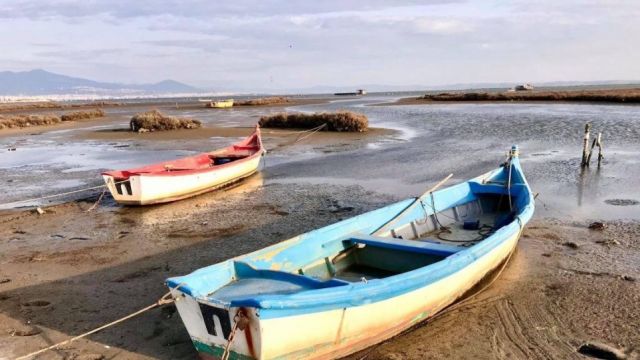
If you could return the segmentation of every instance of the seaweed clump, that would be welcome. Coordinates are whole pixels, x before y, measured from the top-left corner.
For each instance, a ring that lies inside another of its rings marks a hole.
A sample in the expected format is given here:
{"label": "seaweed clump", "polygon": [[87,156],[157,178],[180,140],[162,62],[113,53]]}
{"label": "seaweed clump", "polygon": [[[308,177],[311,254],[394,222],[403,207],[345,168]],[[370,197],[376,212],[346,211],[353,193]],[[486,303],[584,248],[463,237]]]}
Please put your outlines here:
{"label": "seaweed clump", "polygon": [[201,123],[199,120],[169,116],[163,114],[157,110],[152,110],[147,112],[135,114],[130,121],[130,130],[136,132],[161,131],[183,129],[193,129],[201,127]]}
{"label": "seaweed clump", "polygon": [[255,106],[276,105],[285,104],[293,102],[289,98],[281,96],[277,96],[273,97],[270,97],[253,99],[249,99],[235,102],[233,106]]}
{"label": "seaweed clump", "polygon": [[52,114],[39,114],[37,115],[20,115],[4,116],[0,115],[0,129],[15,128],[23,128],[32,126],[49,125],[60,123],[62,120],[58,115]]}
{"label": "seaweed clump", "polygon": [[104,110],[100,109],[95,109],[87,111],[77,111],[68,113],[61,115],[61,121],[71,121],[89,119],[102,117],[106,116]]}
{"label": "seaweed clump", "polygon": [[260,117],[259,126],[266,128],[288,128],[311,129],[326,125],[321,129],[325,131],[348,132],[363,132],[368,130],[368,118],[363,114],[347,111],[340,111],[333,113],[315,113],[311,114],[299,113],[281,113]]}

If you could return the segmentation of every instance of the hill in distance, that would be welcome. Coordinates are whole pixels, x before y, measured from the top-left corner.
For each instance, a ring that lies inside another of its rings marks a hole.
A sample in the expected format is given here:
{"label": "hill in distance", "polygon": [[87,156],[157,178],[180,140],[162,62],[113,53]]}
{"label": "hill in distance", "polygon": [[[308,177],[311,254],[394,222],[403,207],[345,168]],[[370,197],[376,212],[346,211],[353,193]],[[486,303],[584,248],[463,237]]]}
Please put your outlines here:
{"label": "hill in distance", "polygon": [[0,95],[33,95],[98,94],[108,95],[139,94],[193,93],[200,92],[200,89],[172,80],[166,80],[151,84],[125,84],[101,82],[53,73],[40,69],[18,72],[6,71],[0,72]]}

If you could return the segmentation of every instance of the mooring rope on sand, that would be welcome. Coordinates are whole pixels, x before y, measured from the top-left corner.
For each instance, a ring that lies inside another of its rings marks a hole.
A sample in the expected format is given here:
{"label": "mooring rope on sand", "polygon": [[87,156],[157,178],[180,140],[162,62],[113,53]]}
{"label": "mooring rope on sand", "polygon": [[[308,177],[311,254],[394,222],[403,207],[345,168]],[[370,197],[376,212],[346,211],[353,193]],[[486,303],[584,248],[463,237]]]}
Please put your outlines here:
{"label": "mooring rope on sand", "polygon": [[295,135],[304,133],[312,131],[316,129],[321,128],[327,125],[328,124],[324,123],[316,127],[309,129],[302,130],[298,131],[292,131],[284,133],[283,136],[286,136],[284,137]]}
{"label": "mooring rope on sand", "polygon": [[[286,137],[294,135],[298,135],[294,141],[284,144],[276,146],[276,148],[282,146],[293,145],[308,138],[324,128],[327,127],[327,123],[325,123],[313,128],[304,130],[291,132],[283,134],[285,138]],[[273,151],[273,148],[270,150],[269,151]]]}
{"label": "mooring rope on sand", "polygon": [[[40,197],[13,201],[5,203],[0,204],[0,207],[11,206],[11,205],[42,200],[74,194],[108,187],[107,184],[100,185],[81,189],[66,192],[48,195]],[[96,202],[87,212],[94,210],[97,205],[102,199],[108,189],[104,189],[102,193]],[[113,182],[114,185],[126,182],[128,180]]]}
{"label": "mooring rope on sand", "polygon": [[106,193],[108,189],[106,188],[105,188],[100,195],[94,204],[88,209],[84,212],[90,212],[94,210],[99,204],[103,198]]}
{"label": "mooring rope on sand", "polygon": [[302,134],[298,136],[294,142],[291,144],[295,144],[311,136],[322,129],[328,125],[325,123],[317,127],[307,130],[304,131],[307,132],[311,132],[303,137]]}
{"label": "mooring rope on sand", "polygon": [[[110,327],[137,316],[147,311],[168,304],[173,303],[177,300],[171,297],[171,291],[162,296],[159,300],[152,304],[135,312],[116,320],[84,333],[74,337],[52,345],[34,352],[16,358],[13,360],[25,360],[50,350],[53,350],[59,347],[93,334]],[[184,285],[184,283],[178,285],[174,290]]]}
{"label": "mooring rope on sand", "polygon": [[[37,201],[74,194],[108,187],[107,184],[100,185],[71,191],[56,194],[48,195],[40,197],[18,200],[0,204],[1,207],[11,206],[17,204]],[[313,128],[286,134],[285,136],[295,135],[299,135],[294,141],[284,145],[293,145],[310,137],[327,126],[327,122]],[[104,196],[107,189],[104,189],[96,202],[85,212],[89,212],[95,209]],[[114,185],[125,182],[126,181],[113,182]],[[266,166],[266,155],[263,166],[263,170]]]}
{"label": "mooring rope on sand", "polygon": [[106,186],[107,185],[100,185],[98,186],[97,186],[71,191],[55,194],[40,197],[21,200],[18,200],[6,203],[0,204],[2,207],[14,204],[17,204],[27,202],[31,202],[41,200],[73,194],[102,188]]}

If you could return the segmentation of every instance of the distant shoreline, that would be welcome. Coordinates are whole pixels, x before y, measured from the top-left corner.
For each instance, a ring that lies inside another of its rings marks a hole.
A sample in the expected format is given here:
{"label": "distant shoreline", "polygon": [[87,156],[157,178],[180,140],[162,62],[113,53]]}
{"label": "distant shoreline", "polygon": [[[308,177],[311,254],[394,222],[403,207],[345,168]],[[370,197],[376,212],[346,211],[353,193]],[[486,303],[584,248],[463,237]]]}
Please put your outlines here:
{"label": "distant shoreline", "polygon": [[588,90],[578,90],[556,91],[543,90],[487,92],[473,91],[461,91],[443,92],[436,94],[426,94],[422,96],[402,98],[391,104],[394,105],[408,105],[442,103],[453,102],[577,102],[600,103],[635,104],[640,104],[640,88],[626,88],[624,89]]}
{"label": "distant shoreline", "polygon": [[[0,127],[0,137],[20,135],[58,130],[73,129],[84,126],[85,122],[104,123],[115,118],[126,121],[134,113],[157,109],[174,111],[179,110],[205,110],[213,113],[223,111],[238,111],[238,109],[222,109],[208,108],[201,102],[191,101],[176,103],[172,101],[136,102],[119,103],[105,102],[92,102],[69,104],[50,102],[43,102],[19,104],[0,104],[0,119],[14,115],[39,115],[43,114],[56,116],[56,114],[62,115],[70,110],[91,109],[105,109],[116,107],[121,109],[117,112],[106,111],[106,117],[87,119],[79,121],[72,121],[58,122],[40,125],[31,125],[22,127],[4,128]],[[252,105],[241,105],[237,108],[253,108],[284,109],[291,106],[312,105],[326,103],[328,99],[312,98],[287,98],[288,102],[280,103],[260,103]],[[131,110],[127,117],[121,115]]]}

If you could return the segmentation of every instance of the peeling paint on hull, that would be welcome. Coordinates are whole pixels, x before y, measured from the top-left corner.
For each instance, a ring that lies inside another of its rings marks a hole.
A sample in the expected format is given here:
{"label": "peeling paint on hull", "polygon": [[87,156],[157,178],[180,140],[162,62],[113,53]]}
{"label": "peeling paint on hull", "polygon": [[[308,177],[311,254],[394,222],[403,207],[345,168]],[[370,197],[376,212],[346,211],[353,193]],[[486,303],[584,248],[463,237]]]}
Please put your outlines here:
{"label": "peeling paint on hull", "polygon": [[[423,202],[421,198],[407,199],[298,236],[261,250],[200,269],[188,275],[168,279],[167,283],[176,299],[176,307],[198,351],[213,356],[221,355],[227,345],[231,328],[240,316],[245,317],[249,325],[236,333],[229,347],[238,356],[259,359],[329,359],[345,356],[386,340],[439,313],[460,299],[507,261],[517,246],[523,228],[533,215],[535,203],[517,158],[517,148],[513,147],[508,164],[470,180],[432,193],[432,207],[412,205]],[[447,211],[462,230],[462,216],[487,215],[491,218],[491,231],[479,241],[474,234],[472,244],[451,246],[427,237],[443,225],[436,218],[429,229],[429,219]],[[387,273],[356,271],[344,276],[349,264],[378,269]],[[392,221],[394,227],[377,232]],[[499,206],[507,196],[510,204]],[[352,263],[345,264],[350,255]]]}
{"label": "peeling paint on hull", "polygon": [[128,205],[146,205],[170,202],[212,191],[238,181],[249,176],[257,171],[264,151],[260,136],[260,131],[257,127],[254,133],[242,141],[226,148],[216,151],[178,159],[162,163],[150,165],[140,168],[116,171],[109,171],[102,174],[107,187],[117,203]]}

